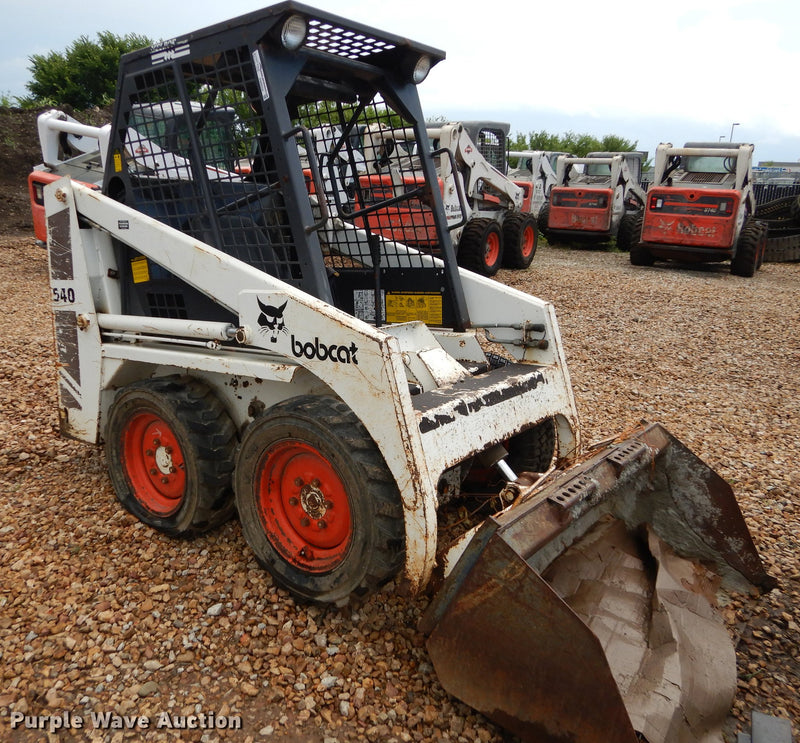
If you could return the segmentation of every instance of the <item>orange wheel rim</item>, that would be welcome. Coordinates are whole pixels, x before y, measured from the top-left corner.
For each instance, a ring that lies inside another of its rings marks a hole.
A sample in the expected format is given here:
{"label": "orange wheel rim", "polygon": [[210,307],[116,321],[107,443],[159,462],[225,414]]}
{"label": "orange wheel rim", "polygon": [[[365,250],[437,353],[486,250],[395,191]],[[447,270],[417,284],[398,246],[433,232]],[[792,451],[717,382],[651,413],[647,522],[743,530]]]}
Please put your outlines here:
{"label": "orange wheel rim", "polygon": [[122,431],[122,451],[124,459],[124,468],[136,499],[144,508],[156,515],[166,517],[178,511],[183,501],[186,487],[186,474],[184,456],[177,437],[171,427],[156,414],[143,412],[132,417]]}
{"label": "orange wheel rim", "polygon": [[536,233],[534,227],[528,224],[522,232],[521,251],[523,257],[527,258],[533,253],[536,245]]}
{"label": "orange wheel rim", "polygon": [[492,266],[497,263],[500,253],[500,239],[498,234],[492,231],[487,238],[485,248],[485,260],[487,266]]}
{"label": "orange wheel rim", "polygon": [[271,446],[260,459],[257,492],[261,523],[271,544],[289,563],[307,572],[316,573],[326,572],[336,567],[346,557],[352,541],[353,529],[349,499],[344,484],[330,461],[311,445],[297,441],[284,441]]}

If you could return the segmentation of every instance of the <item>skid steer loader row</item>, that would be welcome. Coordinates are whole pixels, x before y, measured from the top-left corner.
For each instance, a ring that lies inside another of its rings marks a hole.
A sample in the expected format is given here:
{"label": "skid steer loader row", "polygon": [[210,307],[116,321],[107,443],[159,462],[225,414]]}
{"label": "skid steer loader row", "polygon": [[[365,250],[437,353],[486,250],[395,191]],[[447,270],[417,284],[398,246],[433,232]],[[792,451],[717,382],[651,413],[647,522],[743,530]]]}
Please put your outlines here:
{"label": "skid steer loader row", "polygon": [[506,143],[510,125],[503,123],[477,121],[441,124],[427,129],[434,151],[439,152],[437,172],[441,181],[445,208],[460,265],[487,276],[493,276],[501,266],[514,269],[525,269],[532,263],[538,243],[538,231],[535,217],[531,211],[532,187],[526,183],[515,183],[504,174],[506,167]]}
{"label": "skid steer loader row", "polygon": [[[706,584],[699,564],[710,566],[728,585],[770,587],[732,492],[709,468],[658,426],[646,427],[583,459],[572,390],[553,305],[457,266],[432,153],[419,147],[419,176],[378,189],[359,178],[364,156],[357,140],[367,127],[390,122],[427,146],[427,134],[416,88],[443,52],[294,2],[286,2],[123,56],[101,190],[64,177],[43,188],[63,434],[104,446],[111,480],[121,505],[155,530],[186,538],[217,526],[237,512],[247,544],[275,581],[301,600],[341,605],[397,578],[416,590],[440,587],[425,623],[432,658],[447,689],[529,740],[632,740],[636,730],[653,742],[677,739],[673,720],[709,737],[728,708],[735,670],[729,645],[712,638],[710,604],[684,587]],[[165,129],[131,126],[137,106],[170,107],[185,125],[186,140],[177,152]],[[438,258],[408,247],[419,227],[404,220],[405,210],[422,203],[440,249]],[[211,147],[202,135],[220,107],[236,109],[236,124],[217,131],[228,140]],[[723,658],[695,679],[684,660],[698,651]],[[369,224],[371,214],[397,220],[391,240]],[[483,506],[468,529],[455,514],[463,504]],[[334,138],[319,148],[314,135],[321,127]]]}

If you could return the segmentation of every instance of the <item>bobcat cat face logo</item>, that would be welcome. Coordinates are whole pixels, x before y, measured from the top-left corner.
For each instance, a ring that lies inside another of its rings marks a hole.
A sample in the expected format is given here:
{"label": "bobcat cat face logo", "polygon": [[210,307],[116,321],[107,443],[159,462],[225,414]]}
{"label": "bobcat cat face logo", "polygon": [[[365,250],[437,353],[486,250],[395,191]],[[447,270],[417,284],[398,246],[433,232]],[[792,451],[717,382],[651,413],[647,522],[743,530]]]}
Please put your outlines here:
{"label": "bobcat cat face logo", "polygon": [[288,301],[286,301],[279,307],[263,304],[260,299],[256,299],[261,310],[257,321],[259,325],[259,332],[267,336],[272,343],[276,343],[280,333],[287,333],[288,331],[283,318],[283,313]]}

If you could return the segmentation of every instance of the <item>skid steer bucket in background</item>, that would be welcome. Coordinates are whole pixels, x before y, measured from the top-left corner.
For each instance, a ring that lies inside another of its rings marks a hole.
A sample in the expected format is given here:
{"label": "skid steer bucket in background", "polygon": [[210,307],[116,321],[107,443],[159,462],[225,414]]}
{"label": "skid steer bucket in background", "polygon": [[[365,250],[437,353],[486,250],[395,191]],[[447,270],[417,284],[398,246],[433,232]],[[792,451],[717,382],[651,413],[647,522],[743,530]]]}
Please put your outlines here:
{"label": "skid steer bucket in background", "polygon": [[764,569],[730,486],[660,425],[650,424],[540,485],[524,486],[525,475],[509,486],[519,494],[513,506],[483,522],[439,588],[421,623],[433,664],[444,689],[526,741],[588,743],[721,741],[720,728],[732,705],[736,681],[735,653],[727,631],[712,607],[717,587],[770,590],[776,583]]}

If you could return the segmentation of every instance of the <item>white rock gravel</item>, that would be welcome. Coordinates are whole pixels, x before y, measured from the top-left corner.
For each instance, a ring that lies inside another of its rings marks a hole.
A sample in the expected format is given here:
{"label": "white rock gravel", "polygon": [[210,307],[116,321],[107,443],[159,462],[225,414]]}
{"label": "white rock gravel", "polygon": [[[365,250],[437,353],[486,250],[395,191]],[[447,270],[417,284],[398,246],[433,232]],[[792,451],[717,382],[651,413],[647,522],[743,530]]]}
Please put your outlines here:
{"label": "white rock gravel", "polygon": [[[144,527],[116,505],[100,450],[59,438],[45,252],[26,237],[0,238],[0,294],[2,298],[0,368],[0,740],[322,741],[502,741],[503,731],[441,690],[416,627],[426,599],[406,599],[391,585],[356,610],[326,610],[297,605],[254,563],[236,522],[195,541],[171,540]],[[630,267],[624,254],[542,248],[527,272],[502,272],[498,278],[556,303],[587,442],[612,435],[644,418],[661,422],[733,484],[752,533],[779,587],[766,597],[736,597],[723,611],[738,648],[739,686],[728,734],[748,728],[751,708],[791,719],[796,735],[800,716],[800,571],[798,521],[800,510],[800,264],[766,265],[753,280],[733,278],[722,265],[705,271]],[[14,711],[74,725],[69,730],[10,730]],[[144,717],[150,726],[127,730],[92,728],[91,714]],[[156,726],[160,722],[180,723],[183,715],[205,729],[177,730]],[[239,718],[241,730],[215,729]]]}

